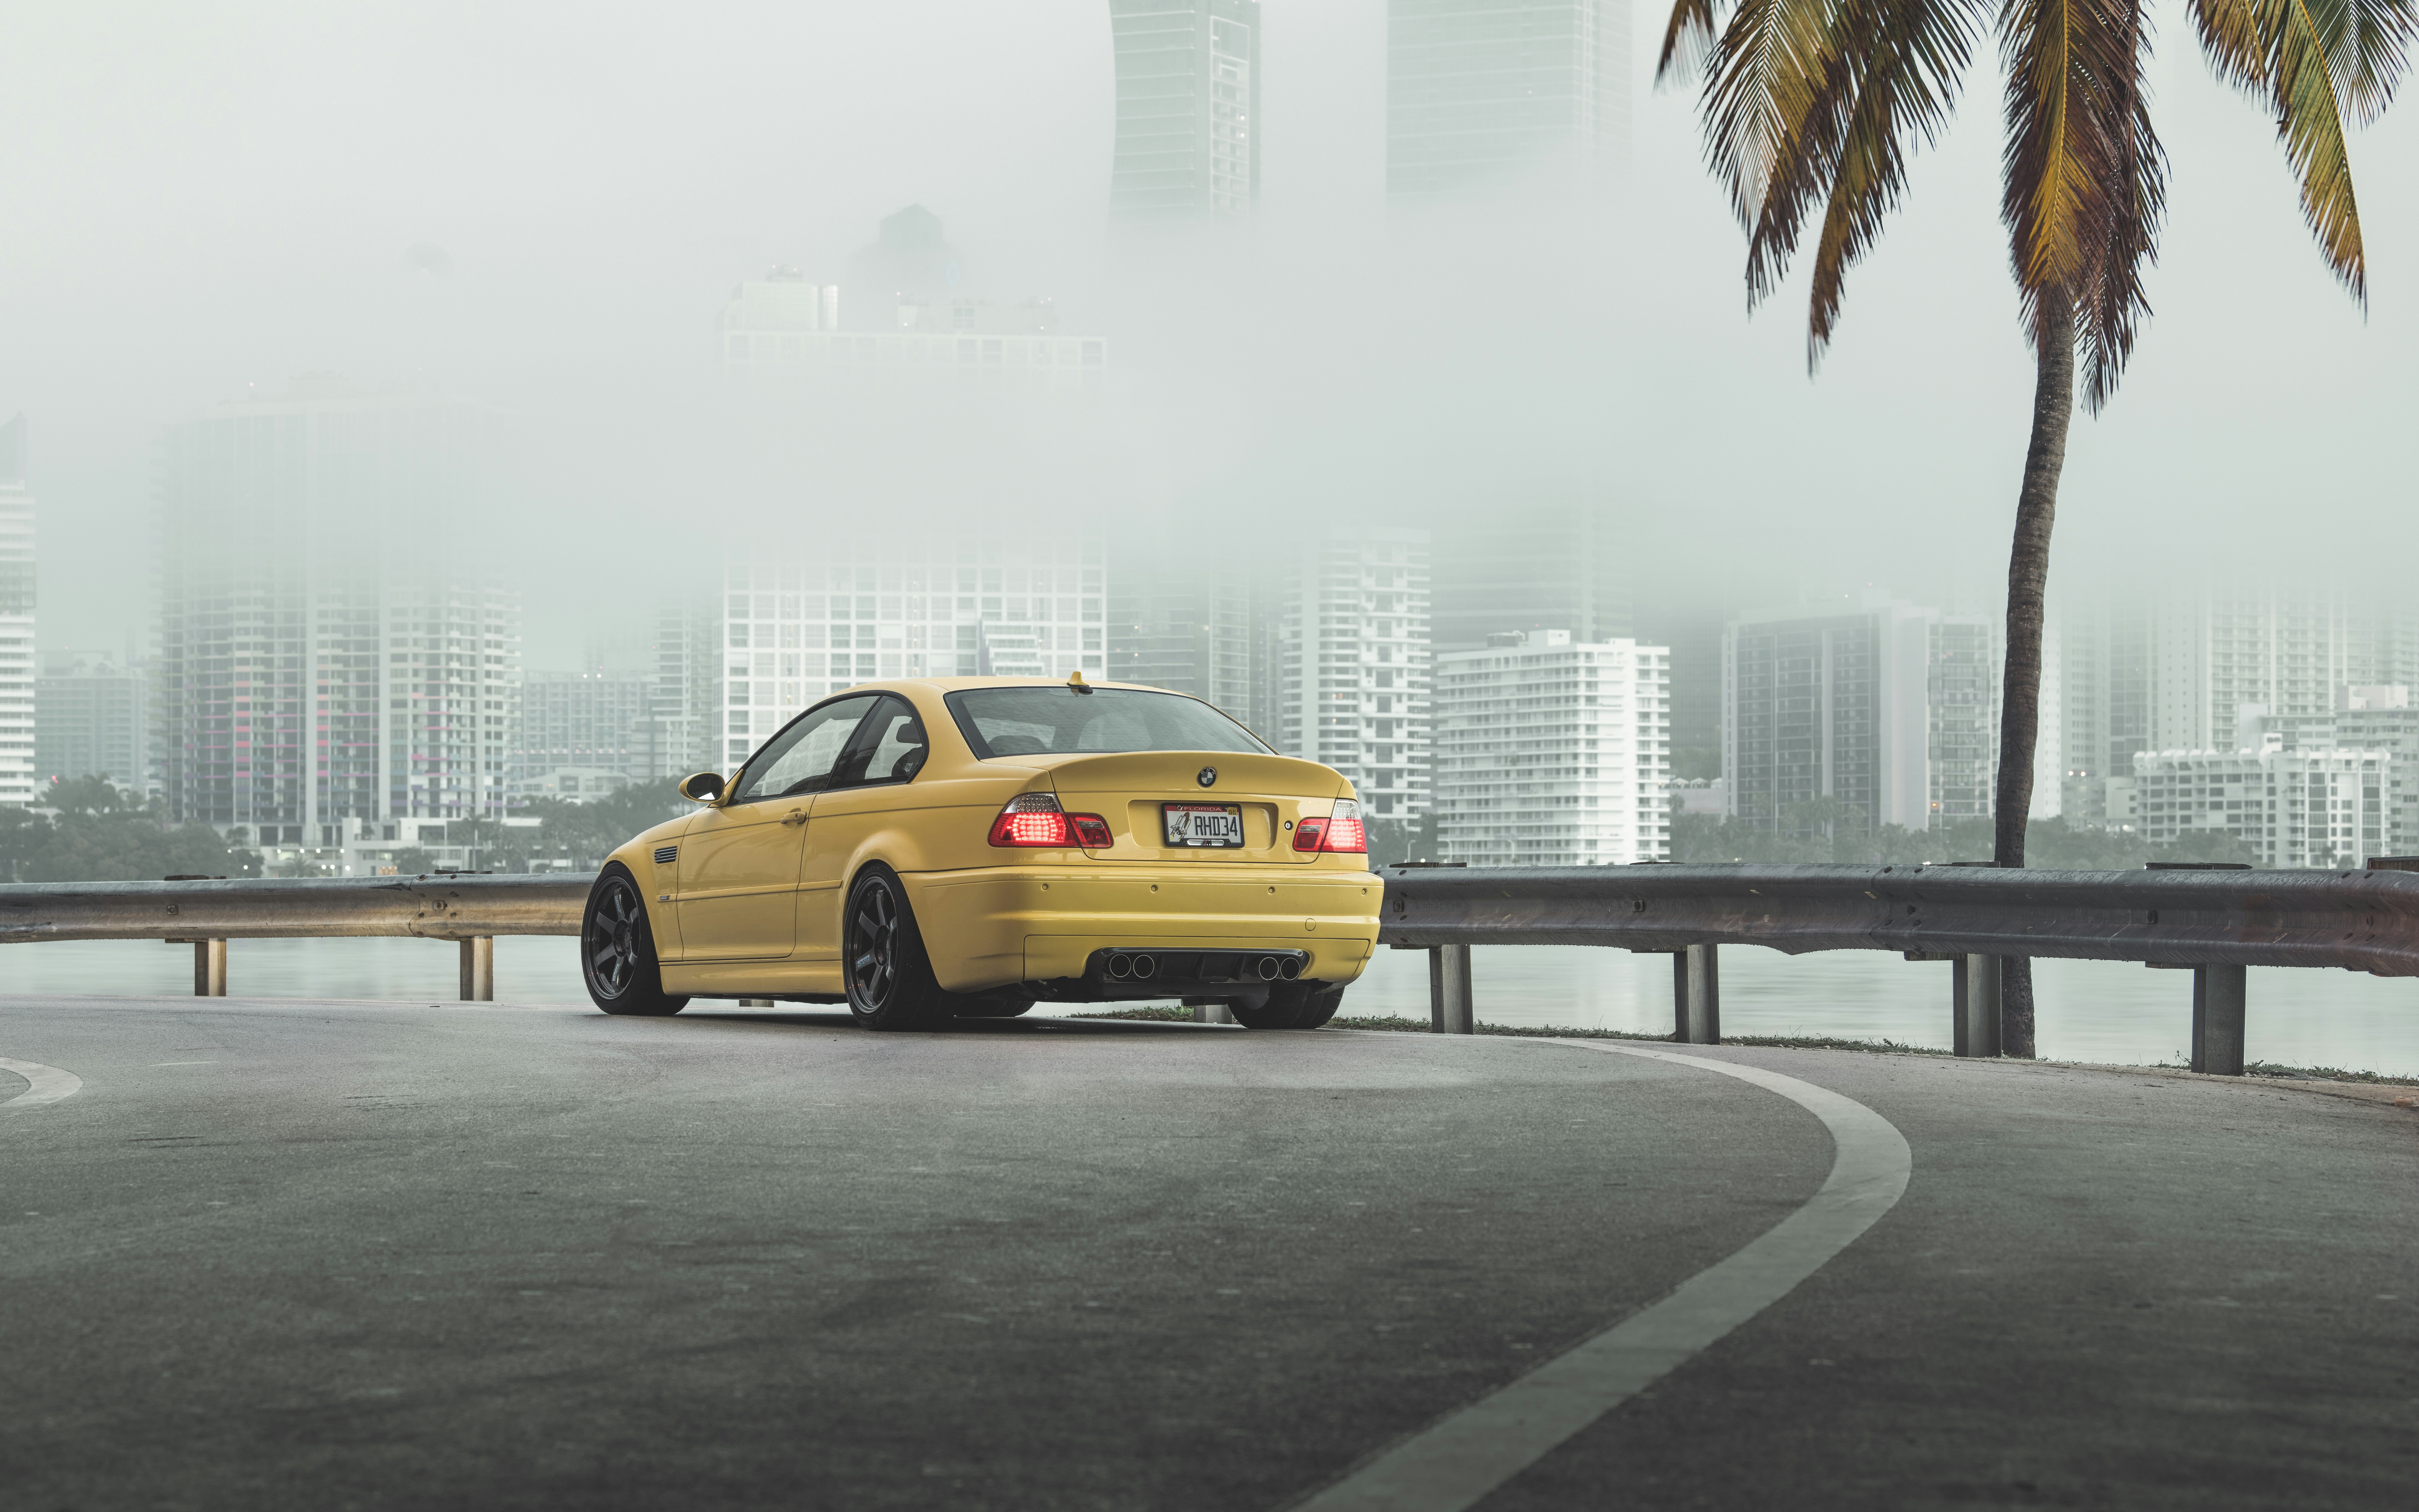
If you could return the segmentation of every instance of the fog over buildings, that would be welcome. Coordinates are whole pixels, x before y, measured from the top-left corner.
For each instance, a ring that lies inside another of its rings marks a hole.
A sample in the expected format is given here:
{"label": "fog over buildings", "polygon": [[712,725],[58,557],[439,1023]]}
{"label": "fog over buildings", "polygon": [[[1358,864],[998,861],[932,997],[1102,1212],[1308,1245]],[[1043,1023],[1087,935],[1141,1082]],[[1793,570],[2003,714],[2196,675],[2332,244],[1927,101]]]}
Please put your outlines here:
{"label": "fog over buildings", "polygon": [[[0,411],[30,417],[0,474],[0,513],[40,497],[39,630],[0,601],[0,784],[12,779],[8,681],[67,648],[125,648],[75,673],[145,678],[152,786],[173,812],[291,844],[377,840],[738,759],[803,704],[862,678],[985,668],[1132,677],[1194,691],[1354,777],[1379,815],[1432,813],[1442,693],[1432,658],[1514,633],[1656,672],[1656,774],[1740,776],[1739,622],[1842,648],[1867,604],[1959,636],[1957,671],[1869,669],[1878,687],[1995,693],[1998,599],[2032,381],[1996,218],[1997,99],[1969,97],[1876,254],[1851,275],[1844,331],[1816,378],[1804,370],[1802,279],[1749,319],[1737,228],[1702,165],[1690,94],[1649,87],[1660,16],[1607,0],[1510,7],[1481,0],[1092,0],[1045,5],[747,6],[650,20],[440,4],[312,14],[239,2],[198,15],[105,4],[26,18],[1,68]],[[2072,434],[2052,579],[2062,649],[2036,809],[2102,823],[2138,753],[2234,747],[2241,702],[2280,717],[2334,709],[2339,686],[2419,682],[2390,646],[2250,677],[2233,608],[2245,595],[2334,594],[2352,619],[2398,595],[2419,532],[2399,432],[2419,393],[2419,147],[2405,112],[2355,138],[2373,294],[2364,316],[2323,273],[2269,131],[2178,47],[2153,69],[2175,182],[2149,331],[2116,404]],[[1995,723],[1937,698],[1887,736],[1957,755],[1901,771],[1839,727],[1781,733],[1731,810],[1786,827],[1790,804],[1866,802],[1872,825],[1987,812]],[[1598,855],[1629,858],[1654,832],[1628,789],[1604,792]],[[1834,693],[1865,673],[1836,658],[1816,671]]]}

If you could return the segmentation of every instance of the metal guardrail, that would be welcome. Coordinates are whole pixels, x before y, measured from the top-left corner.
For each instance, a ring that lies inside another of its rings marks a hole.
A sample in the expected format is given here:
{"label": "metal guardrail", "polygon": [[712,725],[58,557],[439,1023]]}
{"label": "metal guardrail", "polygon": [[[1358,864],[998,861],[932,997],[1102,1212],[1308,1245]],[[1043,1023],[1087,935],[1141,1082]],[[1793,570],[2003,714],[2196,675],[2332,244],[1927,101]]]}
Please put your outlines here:
{"label": "metal guardrail", "polygon": [[1506,869],[1388,868],[1380,941],[1395,948],[1431,949],[1432,1023],[1441,1033],[1473,1030],[1467,949],[1473,945],[1587,945],[1674,955],[1674,1038],[1687,1043],[1718,1041],[1718,947],[1756,944],[1790,953],[1834,949],[1897,950],[1915,960],[1953,960],[1952,1034],[1957,1055],[1998,1054],[1999,960],[2010,957],[2057,957],[2136,962],[2195,970],[2193,1069],[2240,1074],[2248,965],[2340,968],[2385,976],[2419,976],[2419,876],[2401,870],[2330,871],[2170,870],[2081,872],[1958,867],[1743,864]]}
{"label": "metal guardrail", "polygon": [[[2337,967],[2384,976],[2419,976],[2419,875],[2403,870],[2075,872],[1940,866],[1748,865],[1501,868],[1385,867],[1380,943],[1430,951],[1432,1025],[1441,1032],[1473,1032],[1471,945],[1582,945],[1674,956],[1674,1038],[1686,1042],[1718,1042],[1718,947],[1754,944],[1791,953],[1836,949],[1897,950],[1915,960],[1952,960],[1952,1041],[1959,1055],[1998,1054],[1998,961],[2012,956],[2134,961],[2195,970],[2194,1069],[2240,1073],[2246,966]],[[194,943],[196,995],[224,995],[228,939],[393,935],[459,940],[465,999],[491,1000],[495,935],[578,933],[593,874],[465,875],[440,873],[408,877],[0,885],[0,945],[81,939],[163,939]]]}
{"label": "metal guardrail", "polygon": [[219,879],[145,883],[20,884],[0,886],[0,944],[102,939],[163,939],[195,946],[195,995],[225,995],[227,940],[248,938],[405,936],[460,941],[463,999],[485,1002],[493,998],[493,938],[498,935],[576,935],[593,874],[436,875],[326,879]]}

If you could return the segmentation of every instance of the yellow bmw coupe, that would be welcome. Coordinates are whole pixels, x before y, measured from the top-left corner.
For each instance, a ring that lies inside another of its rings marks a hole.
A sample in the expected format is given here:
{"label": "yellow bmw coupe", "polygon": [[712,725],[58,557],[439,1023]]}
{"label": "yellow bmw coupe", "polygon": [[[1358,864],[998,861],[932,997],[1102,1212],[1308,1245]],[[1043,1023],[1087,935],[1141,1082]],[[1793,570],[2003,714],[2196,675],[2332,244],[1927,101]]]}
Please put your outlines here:
{"label": "yellow bmw coupe", "polygon": [[801,713],[730,778],[701,772],[679,785],[701,809],[644,832],[612,855],[593,888],[582,925],[582,966],[592,999],[608,1014],[673,1014],[694,995],[848,1004],[857,1023],[876,1029],[931,1028],[956,1017],[1013,1017],[1039,1001],[1085,1003],[1166,997],[1227,1004],[1240,1023],[1257,1028],[1315,1028],[1329,1021],[1375,947],[1382,886],[1367,870],[1364,824],[1351,785],[1333,767],[1281,756],[1212,705],[1184,695],[1131,685],[1086,685],[1079,675],[1064,683],[1007,677],[912,680],[851,688]]}

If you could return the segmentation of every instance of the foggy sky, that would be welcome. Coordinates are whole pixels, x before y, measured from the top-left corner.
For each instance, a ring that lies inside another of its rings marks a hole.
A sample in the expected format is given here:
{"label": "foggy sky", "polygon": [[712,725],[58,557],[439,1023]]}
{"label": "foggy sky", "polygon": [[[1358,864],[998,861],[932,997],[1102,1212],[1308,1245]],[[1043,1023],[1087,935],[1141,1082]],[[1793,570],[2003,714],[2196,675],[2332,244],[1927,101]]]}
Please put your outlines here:
{"label": "foggy sky", "polygon": [[[544,558],[553,587],[532,592],[528,666],[566,665],[583,628],[678,550],[710,552],[724,532],[809,528],[818,504],[775,505],[706,456],[723,404],[711,333],[731,286],[779,261],[833,283],[887,212],[918,202],[941,215],[985,297],[1055,296],[1070,327],[1111,335],[1116,387],[1070,464],[1066,445],[991,436],[971,475],[903,470],[851,507],[1047,520],[1068,498],[1282,528],[1310,517],[1417,520],[1539,487],[1594,486],[1632,516],[1660,571],[1987,597],[2000,577],[2032,382],[1997,219],[1998,78],[1985,66],[1875,255],[1851,276],[1844,330],[1817,379],[1804,371],[1802,277],[1749,321],[1742,306],[1740,234],[1702,164],[1692,93],[1648,87],[1657,14],[1637,13],[1627,183],[1602,204],[1498,202],[1438,219],[1384,210],[1384,0],[1265,0],[1259,224],[1169,267],[1121,256],[1106,231],[1114,83],[1101,0],[639,7],[100,3],[16,9],[0,64],[0,415],[27,411],[41,517],[41,645],[116,645],[141,627],[151,442],[162,424],[307,372],[440,388],[516,417],[522,503],[496,540]],[[2352,141],[2371,268],[2366,316],[2331,281],[2309,239],[2270,125],[2207,74],[2180,8],[2165,6],[2153,110],[2173,159],[2171,210],[2147,331],[2116,404],[2072,432],[2054,573],[2399,559],[2419,548],[2406,437],[2419,387],[2419,132],[2408,102]]]}

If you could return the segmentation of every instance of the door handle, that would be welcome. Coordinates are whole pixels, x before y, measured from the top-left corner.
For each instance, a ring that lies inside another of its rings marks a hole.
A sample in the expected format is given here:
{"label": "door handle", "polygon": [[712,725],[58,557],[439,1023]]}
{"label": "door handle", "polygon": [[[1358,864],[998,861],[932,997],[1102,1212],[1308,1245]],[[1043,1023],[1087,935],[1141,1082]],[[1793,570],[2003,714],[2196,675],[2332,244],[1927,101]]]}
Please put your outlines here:
{"label": "door handle", "polygon": [[803,809],[794,809],[782,817],[780,821],[783,825],[797,825],[804,824],[808,818],[807,811]]}

